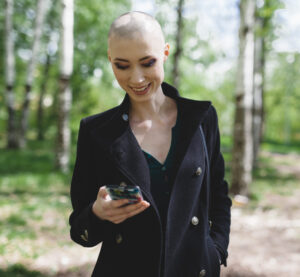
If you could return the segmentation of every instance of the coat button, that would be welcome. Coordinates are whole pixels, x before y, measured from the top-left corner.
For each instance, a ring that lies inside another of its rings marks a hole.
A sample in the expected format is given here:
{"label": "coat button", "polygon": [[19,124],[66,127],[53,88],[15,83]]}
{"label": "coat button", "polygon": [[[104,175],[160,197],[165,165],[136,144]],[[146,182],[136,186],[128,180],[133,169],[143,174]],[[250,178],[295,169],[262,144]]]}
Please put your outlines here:
{"label": "coat button", "polygon": [[88,232],[85,228],[84,232],[85,233],[80,236],[83,240],[87,242],[88,240]]}
{"label": "coat button", "polygon": [[201,166],[200,168],[199,166],[196,170],[195,174],[198,176],[200,176],[202,172]]}
{"label": "coat button", "polygon": [[121,243],[123,239],[121,234],[117,234],[115,238],[117,244],[120,244]]}
{"label": "coat button", "polygon": [[83,235],[79,236],[81,237],[81,239],[87,242],[89,240]]}
{"label": "coat button", "polygon": [[125,112],[123,115],[122,113],[122,117],[124,121],[128,121],[128,116]]}
{"label": "coat button", "polygon": [[199,277],[204,277],[206,274],[206,270],[204,269],[202,269],[199,274]]}
{"label": "coat button", "polygon": [[199,221],[199,219],[195,216],[194,216],[191,221],[191,222],[194,226],[198,225]]}

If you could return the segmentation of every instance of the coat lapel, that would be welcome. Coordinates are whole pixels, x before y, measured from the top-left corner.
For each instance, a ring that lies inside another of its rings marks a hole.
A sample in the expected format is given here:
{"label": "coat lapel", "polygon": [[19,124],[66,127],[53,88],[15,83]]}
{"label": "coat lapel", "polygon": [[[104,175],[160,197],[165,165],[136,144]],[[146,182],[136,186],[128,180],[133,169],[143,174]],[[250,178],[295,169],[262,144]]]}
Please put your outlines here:
{"label": "coat lapel", "polygon": [[147,162],[141,149],[136,139],[129,126],[122,135],[114,141],[110,148],[110,153],[113,158],[115,163],[119,169],[134,185],[138,185],[145,192],[150,194],[150,177],[149,168]]}
{"label": "coat lapel", "polygon": [[172,183],[174,183],[183,162],[189,146],[191,142],[193,136],[199,127],[203,120],[208,110],[212,103],[208,101],[198,101],[180,97],[178,92],[175,88],[171,86],[166,83],[163,83],[162,86],[164,93],[168,96],[175,99],[177,103],[179,117],[181,122],[174,161],[173,170],[172,168],[173,176]]}
{"label": "coat lapel", "polygon": [[150,200],[152,200],[150,189],[150,176],[148,164],[140,147],[129,125],[128,117],[129,105],[129,98],[127,93],[123,101],[119,106],[115,108],[115,113],[103,126],[99,126],[92,131],[92,135],[102,149],[107,155],[107,156],[125,176],[130,181],[131,185],[138,185]]}

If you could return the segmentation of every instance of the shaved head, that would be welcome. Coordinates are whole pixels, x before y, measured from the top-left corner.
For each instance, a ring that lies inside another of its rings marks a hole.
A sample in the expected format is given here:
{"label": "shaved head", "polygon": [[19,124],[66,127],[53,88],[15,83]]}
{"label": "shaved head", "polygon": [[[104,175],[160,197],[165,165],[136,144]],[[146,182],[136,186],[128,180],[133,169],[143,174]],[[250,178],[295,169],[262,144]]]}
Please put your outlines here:
{"label": "shaved head", "polygon": [[162,95],[162,91],[161,84],[164,79],[164,63],[167,59],[169,55],[169,44],[165,42],[160,24],[151,16],[142,12],[129,12],[115,19],[110,28],[108,42],[107,54],[115,76],[121,88],[129,94],[129,97],[135,101],[145,101],[154,97],[158,94]]}
{"label": "shaved head", "polygon": [[109,45],[112,38],[118,38],[131,39],[141,35],[147,35],[145,34],[155,35],[156,39],[159,38],[163,44],[165,43],[164,36],[160,25],[155,18],[150,15],[146,13],[142,12],[132,11],[134,12],[129,12],[122,15],[115,19],[111,25],[109,32],[108,41]]}

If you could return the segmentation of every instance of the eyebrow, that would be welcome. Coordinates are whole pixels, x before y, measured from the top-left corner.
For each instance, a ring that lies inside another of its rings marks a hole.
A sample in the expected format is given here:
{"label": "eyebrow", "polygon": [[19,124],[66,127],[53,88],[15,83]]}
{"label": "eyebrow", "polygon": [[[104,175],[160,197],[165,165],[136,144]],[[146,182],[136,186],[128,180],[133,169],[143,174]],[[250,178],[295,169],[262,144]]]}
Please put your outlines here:
{"label": "eyebrow", "polygon": [[[118,61],[129,62],[128,60],[120,58],[115,58],[114,61]],[[146,56],[138,60],[141,61],[146,60],[147,59],[151,57],[152,56]]]}

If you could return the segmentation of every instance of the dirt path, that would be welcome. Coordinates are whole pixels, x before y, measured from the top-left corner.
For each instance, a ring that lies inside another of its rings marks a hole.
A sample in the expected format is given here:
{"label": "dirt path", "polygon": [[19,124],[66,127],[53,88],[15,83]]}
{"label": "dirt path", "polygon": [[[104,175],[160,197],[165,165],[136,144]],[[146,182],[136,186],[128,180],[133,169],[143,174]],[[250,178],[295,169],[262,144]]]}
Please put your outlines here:
{"label": "dirt path", "polygon": [[[295,277],[300,276],[300,212],[299,203],[295,207],[293,202],[296,198],[300,201],[300,189],[289,202],[289,197],[283,197],[277,196],[271,197],[275,201],[283,203],[289,212],[287,213],[281,210],[276,210],[264,211],[259,209],[251,213],[244,212],[237,208],[232,208],[232,226],[231,239],[229,251],[228,267],[223,270],[222,276],[270,276],[274,277],[279,276],[286,276]],[[288,203],[292,204],[289,207]]]}
{"label": "dirt path", "polygon": [[[232,207],[232,217],[231,238],[229,251],[228,268],[222,268],[222,277],[275,277],[279,276],[292,277],[300,277],[300,189],[296,189],[292,195],[267,195],[254,211],[236,207]],[[292,175],[298,178],[300,183],[300,155],[290,155],[272,154],[272,158],[277,165],[276,168],[281,174]],[[284,159],[284,164],[281,160]]]}

